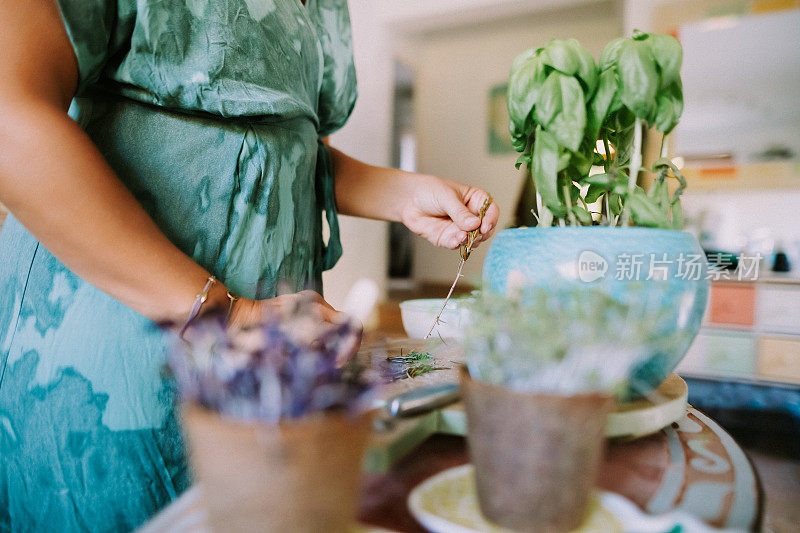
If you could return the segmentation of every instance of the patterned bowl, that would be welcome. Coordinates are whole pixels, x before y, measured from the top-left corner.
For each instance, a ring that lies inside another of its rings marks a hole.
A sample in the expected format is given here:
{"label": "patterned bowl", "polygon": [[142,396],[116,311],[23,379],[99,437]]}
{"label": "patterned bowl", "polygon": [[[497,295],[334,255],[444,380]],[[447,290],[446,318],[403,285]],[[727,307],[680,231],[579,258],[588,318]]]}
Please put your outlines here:
{"label": "patterned bowl", "polygon": [[629,396],[643,395],[656,388],[674,369],[683,357],[699,331],[708,296],[708,266],[702,249],[694,236],[684,231],[643,228],[613,228],[596,226],[575,228],[520,228],[501,231],[492,242],[483,267],[484,290],[490,290],[504,294],[508,292],[509,279],[542,288],[572,288],[600,290],[634,310],[619,332],[632,328],[646,329],[648,336],[654,339],[654,345],[647,347],[648,354],[633,371],[629,385]]}

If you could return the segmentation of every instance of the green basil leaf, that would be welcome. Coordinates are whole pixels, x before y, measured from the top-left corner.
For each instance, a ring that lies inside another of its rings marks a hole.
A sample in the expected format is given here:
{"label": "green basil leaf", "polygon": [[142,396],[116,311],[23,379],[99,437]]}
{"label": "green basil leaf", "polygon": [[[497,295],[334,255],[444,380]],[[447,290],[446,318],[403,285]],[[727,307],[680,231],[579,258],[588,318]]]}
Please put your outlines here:
{"label": "green basil leaf", "polygon": [[533,47],[522,52],[516,56],[512,63],[511,70],[511,74],[513,74],[526,62],[530,59],[535,58],[539,55],[543,48],[534,49]]}
{"label": "green basil leaf", "polygon": [[657,190],[654,196],[658,202],[659,205],[665,213],[669,210],[670,204],[669,186],[668,185],[666,177],[662,182],[662,184]]}
{"label": "green basil leaf", "polygon": [[680,70],[682,62],[682,47],[678,40],[669,35],[659,34],[652,34],[650,44],[653,56],[660,69],[661,75],[661,87],[665,87],[680,79]]}
{"label": "green basil leaf", "polygon": [[592,225],[593,221],[590,213],[583,208],[579,206],[573,206],[571,211],[582,224],[587,225]]}
{"label": "green basil leaf", "polygon": [[572,153],[568,150],[561,149],[559,153],[558,160],[558,166],[557,168],[559,172],[566,170],[570,165],[572,158]]}
{"label": "green basil leaf", "polygon": [[578,72],[580,61],[575,46],[569,41],[555,39],[549,42],[545,47],[542,53],[542,60],[544,64],[548,65],[564,74],[571,76]]}
{"label": "green basil leaf", "polygon": [[616,89],[615,91],[607,113],[608,116],[625,108],[621,98],[621,92],[619,89],[620,85],[619,80],[619,74],[615,72],[615,77]]}
{"label": "green basil leaf", "polygon": [[574,204],[580,198],[581,188],[579,185],[573,182],[571,187],[570,188],[569,187],[571,200]]}
{"label": "green basil leaf", "polygon": [[655,98],[660,82],[658,74],[648,41],[641,41],[627,40],[621,45],[617,66],[620,77],[621,85],[620,93],[622,101],[637,117],[646,119],[650,114],[651,110],[655,104]]}
{"label": "green basil leaf", "polygon": [[525,131],[518,129],[517,124],[513,121],[509,120],[509,132],[511,136],[512,140],[512,145],[514,149],[518,152],[524,152],[527,148],[529,133],[527,135]]}
{"label": "green basil leaf", "polygon": [[628,186],[627,179],[621,179],[613,184],[612,189],[614,193],[623,196],[627,194]]}
{"label": "green basil leaf", "polygon": [[613,215],[620,215],[622,210],[621,201],[621,195],[614,193],[609,193],[609,206]]}
{"label": "green basil leaf", "polygon": [[672,131],[679,121],[683,110],[683,98],[681,81],[679,79],[657,93],[656,102],[656,107],[654,124],[657,129],[667,134]]}
{"label": "green basil leaf", "polygon": [[521,165],[525,164],[530,168],[531,164],[532,156],[529,154],[522,153],[518,158],[515,163],[515,168],[518,169],[522,166]]}
{"label": "green basil leaf", "polygon": [[627,164],[630,160],[633,150],[633,144],[635,117],[631,111],[624,107],[613,115],[612,120],[613,128],[609,139],[615,150],[615,160],[619,166]]}
{"label": "green basil leaf", "polygon": [[637,225],[648,227],[668,228],[673,227],[665,211],[659,207],[655,201],[647,196],[642,190],[633,190],[627,197],[627,205],[630,210],[632,218]]}
{"label": "green basil leaf", "polygon": [[587,116],[588,132],[590,136],[597,138],[600,130],[608,114],[612,102],[617,91],[617,84],[616,73],[612,70],[608,70],[601,74],[598,81],[597,89],[590,102],[589,108],[589,112]]}
{"label": "green basil leaf", "polygon": [[533,148],[531,171],[535,187],[543,202],[555,216],[559,216],[564,210],[558,195],[557,188],[558,145],[554,137],[546,131],[543,130],[541,126],[537,126]]}
{"label": "green basil leaf", "polygon": [[[578,151],[585,134],[586,124],[586,107],[584,95],[577,78],[561,75],[553,71],[548,80],[556,76],[559,87],[557,91],[553,90],[553,94],[558,94],[560,98],[558,104],[553,106],[558,110],[545,127],[551,132],[560,144],[574,152]],[[537,119],[539,119],[538,113],[540,106],[537,106]]]}
{"label": "green basil leaf", "polygon": [[579,151],[577,152],[571,152],[571,155],[569,163],[569,167],[573,168],[575,172],[571,174],[577,178],[582,178],[588,174],[593,164],[593,160],[587,157],[584,151]]}
{"label": "green basil leaf", "polygon": [[609,42],[605,47],[601,54],[599,61],[599,68],[601,72],[616,66],[621,46],[627,40],[624,38],[618,38]]}
{"label": "green basil leaf", "polygon": [[647,196],[655,201],[659,208],[667,212],[670,203],[668,185],[665,175],[663,178],[657,178],[650,187],[647,192]]}
{"label": "green basil leaf", "polygon": [[597,67],[591,53],[575,39],[570,39],[567,41],[573,47],[578,64],[577,70],[575,74],[582,81],[587,97],[593,95],[596,89],[598,82],[598,76]]}
{"label": "green basil leaf", "polygon": [[526,150],[527,144],[527,138],[512,138],[512,146],[516,152],[522,152]]}
{"label": "green basil leaf", "polygon": [[672,229],[683,229],[684,224],[684,220],[682,206],[680,200],[676,197],[671,203]]}
{"label": "green basil leaf", "polygon": [[507,98],[507,105],[510,118],[518,125],[518,129],[524,130],[529,128],[530,120],[545,78],[544,65],[536,58],[532,58],[522,64],[510,74]]}
{"label": "green basil leaf", "polygon": [[679,169],[675,165],[670,158],[666,157],[662,157],[653,162],[652,169],[653,173],[658,173],[662,167],[666,167],[671,170],[675,173],[679,173]]}
{"label": "green basil leaf", "polygon": [[535,110],[535,118],[538,123],[544,127],[547,128],[557,113],[561,111],[562,101],[562,97],[561,92],[562,88],[561,81],[565,76],[559,72],[555,71],[550,73],[544,82],[541,89]]}
{"label": "green basil leaf", "polygon": [[596,184],[591,184],[588,189],[584,199],[586,203],[590,204],[596,202],[606,191],[606,187],[602,185]]}
{"label": "green basil leaf", "polygon": [[588,176],[584,181],[592,186],[596,187],[600,187],[603,191],[611,189],[616,180],[616,176],[612,174],[603,173],[601,174],[596,174]]}

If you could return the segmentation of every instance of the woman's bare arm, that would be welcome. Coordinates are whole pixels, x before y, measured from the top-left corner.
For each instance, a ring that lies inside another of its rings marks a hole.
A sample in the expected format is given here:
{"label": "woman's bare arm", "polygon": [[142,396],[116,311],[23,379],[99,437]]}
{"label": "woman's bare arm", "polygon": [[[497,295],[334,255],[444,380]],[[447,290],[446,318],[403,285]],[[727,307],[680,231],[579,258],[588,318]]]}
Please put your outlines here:
{"label": "woman's bare arm", "polygon": [[499,213],[498,206],[492,202],[481,224],[477,215],[488,194],[484,190],[428,175],[369,165],[330,148],[335,174],[335,186],[337,207],[342,214],[400,222],[435,245],[454,249],[466,240],[467,232],[480,228],[481,240],[488,239],[498,221]]}
{"label": "woman's bare arm", "polygon": [[[54,0],[1,0],[0,5],[0,175],[0,199],[17,219],[52,253],[80,277],[147,317],[156,320],[185,317],[209,273],[176,248],[162,233],[116,176],[87,136],[65,113],[77,84],[77,63]],[[224,288],[218,283],[211,293],[212,303],[222,304],[227,301]]]}

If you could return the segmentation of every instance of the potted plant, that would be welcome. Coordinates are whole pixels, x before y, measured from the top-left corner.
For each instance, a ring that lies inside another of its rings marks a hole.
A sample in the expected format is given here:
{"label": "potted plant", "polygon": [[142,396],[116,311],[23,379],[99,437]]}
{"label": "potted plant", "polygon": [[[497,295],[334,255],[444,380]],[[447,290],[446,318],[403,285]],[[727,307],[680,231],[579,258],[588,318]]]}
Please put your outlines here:
{"label": "potted plant", "polygon": [[359,340],[361,329],[349,321],[335,326],[324,322],[314,306],[302,304],[265,319],[262,324],[243,330],[229,328],[225,315],[204,316],[194,321],[172,351],[169,361],[182,402],[182,423],[189,447],[191,463],[202,488],[202,500],[213,531],[349,531],[355,518],[361,466],[371,424],[371,409],[377,382],[354,361],[345,367],[338,366]]}
{"label": "potted plant", "polygon": [[[555,533],[576,530],[584,520],[602,456],[606,415],[614,408],[613,393],[626,385],[630,371],[647,353],[652,341],[649,329],[633,318],[643,312],[639,306],[622,304],[598,287],[561,286],[556,288],[526,287],[512,289],[510,296],[486,292],[467,306],[474,320],[465,337],[465,358],[469,371],[462,376],[462,389],[467,417],[469,452],[476,471],[476,489],[480,508],[487,519],[511,530]],[[623,340],[619,340],[619,332],[627,330]]]}
{"label": "potted plant", "polygon": [[[665,310],[658,323],[647,324],[655,336],[672,336],[669,350],[654,349],[632,376],[631,389],[642,394],[658,386],[682,358],[699,330],[708,292],[705,256],[694,236],[681,230],[683,221],[680,198],[687,182],[667,156],[668,136],[677,124],[683,108],[680,72],[682,49],[675,37],[637,32],[632,37],[615,39],[604,48],[597,65],[589,52],[575,40],[553,40],[544,47],[523,52],[512,62],[507,99],[514,147],[521,153],[516,166],[526,165],[536,190],[536,227],[502,230],[493,241],[484,264],[484,287],[504,294],[509,272],[520,271],[531,285],[551,287],[557,284],[590,284],[622,303],[644,298],[648,306]],[[661,134],[661,156],[649,164],[643,164],[642,143],[644,127],[651,127]],[[648,190],[639,185],[640,177],[653,176]]]}

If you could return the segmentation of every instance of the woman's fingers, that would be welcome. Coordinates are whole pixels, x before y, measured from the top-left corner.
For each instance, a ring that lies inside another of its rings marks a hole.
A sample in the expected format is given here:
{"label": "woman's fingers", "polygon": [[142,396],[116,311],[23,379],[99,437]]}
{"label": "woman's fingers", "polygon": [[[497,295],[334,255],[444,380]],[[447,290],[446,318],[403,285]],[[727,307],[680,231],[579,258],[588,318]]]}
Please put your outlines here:
{"label": "woman's fingers", "polygon": [[309,290],[305,290],[293,295],[287,295],[295,298],[299,298],[308,302],[313,306],[313,311],[319,313],[321,319],[326,322],[333,323],[340,323],[344,318],[341,312],[334,309],[320,294],[315,291]]}
{"label": "woman's fingers", "polygon": [[467,240],[467,232],[461,229],[450,220],[444,219],[431,219],[426,224],[426,228],[421,234],[432,243],[435,245],[451,249],[456,249]]}
{"label": "woman's fingers", "polygon": [[481,225],[481,241],[488,239],[491,235],[496,226],[499,219],[499,208],[496,203],[492,202],[492,203],[486,212]]}
{"label": "woman's fingers", "polygon": [[[485,238],[489,236],[496,225],[499,217],[499,208],[493,200],[489,207],[486,211],[480,225],[481,240],[485,240]],[[479,213],[489,195],[485,190],[472,188],[468,190],[467,205],[470,211],[474,213]]]}
{"label": "woman's fingers", "polygon": [[462,196],[454,189],[450,189],[439,198],[439,203],[447,215],[455,224],[460,230],[469,231],[476,229],[480,226],[480,219],[477,215],[480,207],[476,210],[470,209],[469,203],[465,204]]}

